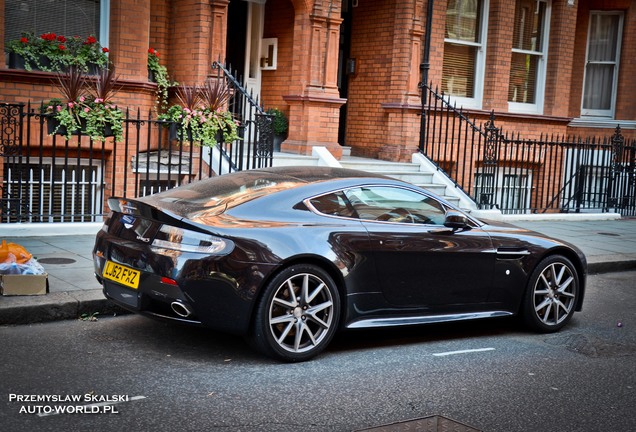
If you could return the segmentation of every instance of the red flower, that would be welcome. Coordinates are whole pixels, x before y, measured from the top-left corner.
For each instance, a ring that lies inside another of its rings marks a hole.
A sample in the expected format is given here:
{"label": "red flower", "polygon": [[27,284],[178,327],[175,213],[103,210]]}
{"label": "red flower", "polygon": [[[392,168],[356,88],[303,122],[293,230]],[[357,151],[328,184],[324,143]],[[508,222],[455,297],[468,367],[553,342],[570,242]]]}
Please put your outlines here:
{"label": "red flower", "polygon": [[61,44],[57,47],[62,51],[63,51],[67,48],[63,45]]}
{"label": "red flower", "polygon": [[62,35],[60,35],[57,37],[57,41],[62,43],[66,42],[66,38]]}
{"label": "red flower", "polygon": [[109,52],[109,49],[107,47],[103,47],[102,50],[102,52],[107,53]]}
{"label": "red flower", "polygon": [[20,42],[24,44],[27,44],[29,42],[28,38],[24,37],[21,37]]}
{"label": "red flower", "polygon": [[57,37],[58,36],[54,33],[45,33],[41,35],[40,38],[47,41],[55,41],[55,40]]}
{"label": "red flower", "polygon": [[155,52],[154,48],[149,48],[148,51],[148,53],[153,54],[155,54]]}
{"label": "red flower", "polygon": [[89,36],[86,41],[85,44],[89,45],[90,44],[95,44],[97,41],[95,37],[91,36]]}

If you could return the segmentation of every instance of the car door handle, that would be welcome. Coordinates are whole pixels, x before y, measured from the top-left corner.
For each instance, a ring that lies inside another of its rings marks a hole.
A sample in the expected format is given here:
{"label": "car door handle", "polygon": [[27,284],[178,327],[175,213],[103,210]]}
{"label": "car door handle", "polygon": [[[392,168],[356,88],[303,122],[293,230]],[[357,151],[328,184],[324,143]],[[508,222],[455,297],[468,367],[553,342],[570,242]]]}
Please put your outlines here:
{"label": "car door handle", "polygon": [[404,241],[402,240],[381,240],[379,241],[380,245],[391,246],[400,246],[404,244]]}

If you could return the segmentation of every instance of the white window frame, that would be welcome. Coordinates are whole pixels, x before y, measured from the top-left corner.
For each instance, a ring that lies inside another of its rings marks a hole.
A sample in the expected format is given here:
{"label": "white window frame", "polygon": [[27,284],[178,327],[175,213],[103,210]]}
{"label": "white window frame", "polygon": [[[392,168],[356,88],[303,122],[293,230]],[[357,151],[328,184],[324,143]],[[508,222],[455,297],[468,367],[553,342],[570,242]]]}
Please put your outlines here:
{"label": "white window frame", "polygon": [[477,53],[475,61],[474,97],[463,97],[448,95],[450,103],[461,107],[478,109],[482,109],[483,99],[483,94],[485,74],[486,52],[488,29],[489,0],[482,0],[482,6],[479,39],[479,43],[463,41],[458,39],[445,38],[443,43],[449,43],[477,47]]}
{"label": "white window frame", "polygon": [[[584,70],[583,84],[581,96],[581,117],[600,117],[614,119],[615,115],[616,100],[620,65],[620,59],[624,22],[624,11],[602,11],[594,10],[590,11],[588,27],[588,32],[586,44],[586,60]],[[591,30],[593,19],[597,15],[615,15],[619,16],[616,50],[616,57],[613,78],[613,85],[610,106],[610,110],[589,109],[585,109],[583,105],[585,98],[585,88],[587,77],[587,67],[589,56]]]}
{"label": "white window frame", "polygon": [[523,50],[513,48],[512,53],[533,55],[538,57],[536,84],[535,93],[536,97],[534,103],[508,102],[508,108],[509,112],[520,113],[529,113],[542,115],[544,109],[546,73],[550,35],[550,25],[552,0],[537,0],[537,3],[541,2],[546,4],[546,7],[543,26],[543,34],[541,38],[541,45],[540,50],[536,51]]}

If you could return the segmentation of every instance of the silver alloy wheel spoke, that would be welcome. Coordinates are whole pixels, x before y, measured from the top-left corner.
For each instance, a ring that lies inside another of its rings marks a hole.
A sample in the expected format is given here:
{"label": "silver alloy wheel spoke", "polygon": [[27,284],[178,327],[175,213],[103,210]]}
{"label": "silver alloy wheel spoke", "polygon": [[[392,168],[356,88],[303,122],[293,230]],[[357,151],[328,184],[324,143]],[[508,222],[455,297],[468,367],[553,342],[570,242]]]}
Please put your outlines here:
{"label": "silver alloy wheel spoke", "polygon": [[534,293],[535,303],[535,311],[540,321],[547,325],[556,325],[566,319],[574,306],[575,294],[575,279],[573,274],[568,266],[560,262],[555,262],[546,267],[540,275],[535,285]]}
{"label": "silver alloy wheel spoke", "polygon": [[288,351],[298,353],[309,351],[319,344],[327,336],[332,324],[333,301],[331,292],[327,284],[314,274],[305,273],[291,276],[281,284],[275,293],[269,308],[269,324],[271,332],[279,346]]}

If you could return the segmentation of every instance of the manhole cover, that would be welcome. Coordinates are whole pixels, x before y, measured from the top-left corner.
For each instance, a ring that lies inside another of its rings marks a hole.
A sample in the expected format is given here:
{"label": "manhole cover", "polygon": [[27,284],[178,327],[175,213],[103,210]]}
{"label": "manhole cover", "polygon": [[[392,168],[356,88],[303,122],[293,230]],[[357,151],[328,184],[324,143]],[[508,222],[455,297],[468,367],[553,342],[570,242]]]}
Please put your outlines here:
{"label": "manhole cover", "polygon": [[76,260],[70,258],[52,257],[50,258],[45,258],[37,259],[38,262],[45,264],[71,264],[76,262]]}
{"label": "manhole cover", "polygon": [[480,432],[478,429],[468,426],[442,416],[431,416],[428,417],[401,422],[361,430],[358,432],[403,432],[410,431],[433,432],[449,431],[458,432]]}

